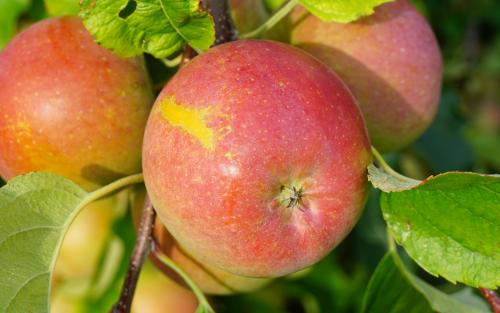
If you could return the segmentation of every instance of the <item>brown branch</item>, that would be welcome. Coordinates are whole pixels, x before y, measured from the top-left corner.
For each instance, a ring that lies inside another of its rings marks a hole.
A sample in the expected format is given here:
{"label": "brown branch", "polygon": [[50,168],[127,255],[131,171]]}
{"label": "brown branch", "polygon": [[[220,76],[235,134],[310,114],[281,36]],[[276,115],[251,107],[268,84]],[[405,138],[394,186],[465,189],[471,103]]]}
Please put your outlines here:
{"label": "brown branch", "polygon": [[488,289],[484,288],[479,289],[484,298],[487,300],[491,307],[493,311],[493,313],[500,313],[500,299],[496,292],[493,290]]}
{"label": "brown branch", "polygon": [[[231,17],[230,7],[227,0],[200,0],[200,4],[201,8],[211,14],[213,18],[215,26],[215,41],[214,45],[218,45],[227,42],[237,40],[237,33]],[[186,64],[198,54],[194,51],[190,46],[186,44],[182,55],[181,66]]]}
{"label": "brown branch", "polygon": [[123,284],[121,294],[118,303],[114,305],[111,311],[113,313],[130,313],[132,302],[141,268],[151,247],[152,239],[152,231],[153,231],[156,214],[148,196],[146,198],[135,245],[132,254],[126,277]]}
{"label": "brown branch", "polygon": [[203,8],[209,12],[212,16],[214,20],[215,26],[215,35],[216,33],[215,45],[221,44],[227,42],[237,40],[237,35],[236,30],[231,17],[230,7],[227,0],[201,0],[201,4]]}

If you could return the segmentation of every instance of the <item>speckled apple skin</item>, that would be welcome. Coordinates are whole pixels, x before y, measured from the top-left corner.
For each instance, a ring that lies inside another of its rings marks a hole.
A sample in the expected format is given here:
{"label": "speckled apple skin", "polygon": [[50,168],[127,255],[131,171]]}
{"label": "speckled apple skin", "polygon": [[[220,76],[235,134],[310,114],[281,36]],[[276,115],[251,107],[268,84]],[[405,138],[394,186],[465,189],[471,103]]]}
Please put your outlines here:
{"label": "speckled apple skin", "polygon": [[377,7],[374,14],[349,24],[327,23],[322,21],[310,14],[304,17],[305,10],[298,7],[292,16],[294,27],[291,34],[291,43],[307,51],[321,60],[337,73],[347,84],[357,99],[364,115],[372,144],[380,150],[386,152],[399,149],[411,143],[427,129],[434,117],[439,103],[442,75],[442,60],[438,44],[430,26],[423,16],[406,0],[400,0],[395,2],[387,3]]}
{"label": "speckled apple skin", "polygon": [[141,151],[144,128],[153,101],[153,97],[148,77],[141,59],[126,59],[118,57],[96,44],[78,17],[63,17],[45,20],[31,26],[16,36],[0,54],[0,176],[7,180],[15,176],[32,171],[47,171],[66,176],[90,191],[121,176],[141,172]]}
{"label": "speckled apple skin", "polygon": [[[306,53],[282,43],[255,40],[233,42],[215,47],[194,59],[180,70],[160,93],[147,123],[143,152],[143,168],[147,190],[162,222],[183,248],[199,261],[239,275],[254,277],[273,277],[285,275],[313,264],[330,252],[350,231],[358,219],[366,199],[366,168],[371,159],[370,146],[362,116],[352,95],[338,77],[325,66]],[[281,186],[303,187],[305,194],[300,208],[287,208],[288,202],[277,201],[283,193]]]}

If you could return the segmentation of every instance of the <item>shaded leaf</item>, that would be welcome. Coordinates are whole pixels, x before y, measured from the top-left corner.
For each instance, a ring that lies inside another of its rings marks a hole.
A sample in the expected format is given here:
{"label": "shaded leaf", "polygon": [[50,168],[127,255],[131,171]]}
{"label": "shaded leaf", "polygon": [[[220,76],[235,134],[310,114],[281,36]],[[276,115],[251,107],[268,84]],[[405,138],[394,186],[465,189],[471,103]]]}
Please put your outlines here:
{"label": "shaded leaf", "polygon": [[408,272],[395,252],[391,251],[381,260],[372,277],[364,296],[362,313],[383,312],[428,313],[436,312],[443,313],[480,313],[481,311],[475,308],[460,302],[448,295],[430,285]]}

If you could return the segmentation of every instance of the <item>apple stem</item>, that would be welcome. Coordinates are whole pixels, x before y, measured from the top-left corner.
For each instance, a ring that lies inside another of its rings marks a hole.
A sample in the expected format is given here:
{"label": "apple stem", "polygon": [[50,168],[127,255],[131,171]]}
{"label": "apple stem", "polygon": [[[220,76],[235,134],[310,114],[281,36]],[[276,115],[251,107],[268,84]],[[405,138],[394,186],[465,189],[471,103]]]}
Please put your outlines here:
{"label": "apple stem", "polygon": [[128,269],[122,288],[121,294],[118,303],[114,305],[111,311],[113,313],[130,313],[132,302],[141,268],[151,248],[153,231],[156,214],[148,196],[146,196],[144,207],[141,217],[140,224],[136,241],[132,254]]}
{"label": "apple stem", "polygon": [[256,37],[263,32],[267,31],[273,27],[287,15],[291,12],[298,3],[298,0],[290,0],[273,14],[267,21],[256,29],[247,33],[241,35],[241,38],[247,39]]}
{"label": "apple stem", "polygon": [[484,288],[479,288],[480,292],[490,305],[493,311],[493,313],[500,313],[500,299],[499,297],[494,290],[492,290]]}

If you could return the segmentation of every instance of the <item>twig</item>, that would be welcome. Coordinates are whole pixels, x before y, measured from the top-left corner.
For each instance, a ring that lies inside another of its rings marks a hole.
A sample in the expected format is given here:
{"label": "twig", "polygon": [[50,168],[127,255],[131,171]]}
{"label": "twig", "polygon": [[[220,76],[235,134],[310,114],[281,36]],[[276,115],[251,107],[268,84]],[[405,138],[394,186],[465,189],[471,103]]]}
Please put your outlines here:
{"label": "twig", "polygon": [[204,9],[208,11],[212,15],[215,25],[215,32],[216,34],[215,45],[221,44],[227,42],[237,40],[237,35],[235,27],[232,20],[231,15],[230,8],[227,0],[202,0],[201,3]]}
{"label": "twig", "polygon": [[118,302],[112,309],[111,313],[129,313],[131,309],[131,306],[141,268],[151,247],[152,239],[152,234],[156,214],[148,196],[146,198],[136,241],[126,276],[122,288],[121,294]]}
{"label": "twig", "polygon": [[484,298],[487,300],[491,307],[493,311],[493,313],[500,313],[500,299],[499,297],[494,290],[492,290],[484,288],[479,288],[480,291]]}

